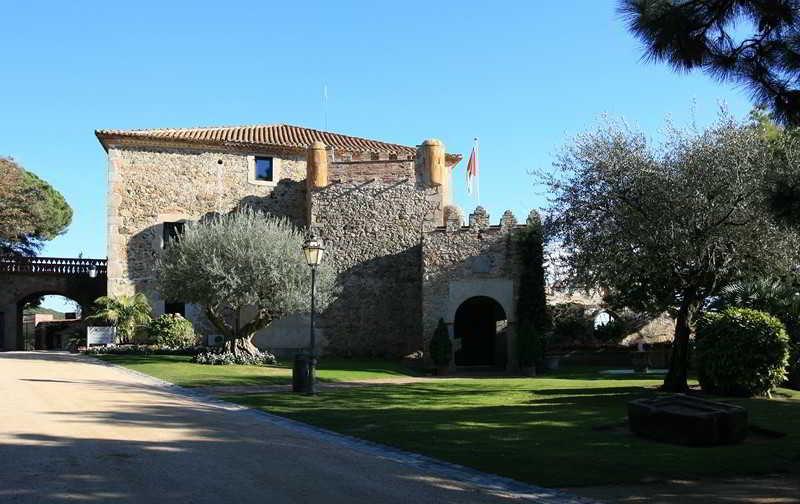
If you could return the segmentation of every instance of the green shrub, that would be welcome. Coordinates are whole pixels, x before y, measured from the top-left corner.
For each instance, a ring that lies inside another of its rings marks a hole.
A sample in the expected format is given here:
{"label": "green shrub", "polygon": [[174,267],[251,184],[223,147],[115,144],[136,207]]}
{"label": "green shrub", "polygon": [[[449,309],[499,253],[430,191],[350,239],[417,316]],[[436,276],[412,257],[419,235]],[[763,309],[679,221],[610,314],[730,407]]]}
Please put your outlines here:
{"label": "green shrub", "polygon": [[541,361],[544,357],[546,348],[546,341],[543,333],[529,326],[525,327],[519,327],[516,340],[519,365],[522,367],[533,367],[537,361]]}
{"label": "green shrub", "polygon": [[613,319],[604,324],[594,327],[593,332],[595,338],[602,343],[619,343],[624,337],[626,328],[624,322],[617,319]]}
{"label": "green shrub", "polygon": [[585,315],[585,306],[575,303],[562,303],[554,305],[552,309],[553,327],[553,333],[559,343],[567,343],[582,342],[587,340],[591,337],[593,329],[593,324],[591,319]]}
{"label": "green shrub", "polygon": [[452,353],[452,344],[447,327],[443,319],[440,319],[434,333],[429,345],[430,356],[436,366],[446,366],[450,364]]}
{"label": "green shrub", "polygon": [[182,317],[180,314],[164,314],[148,323],[147,330],[149,338],[149,342],[160,347],[174,348],[178,348],[194,346],[197,339],[191,322]]}
{"label": "green shrub", "polygon": [[782,323],[775,317],[764,312],[743,308],[730,308],[721,312],[705,314],[698,325],[696,340],[696,358],[699,382],[703,390],[717,394],[741,396],[766,395],[785,380],[789,354],[789,338]]}
{"label": "green shrub", "polygon": [[194,363],[209,365],[273,365],[277,362],[275,356],[269,352],[263,351],[256,355],[245,354],[241,353],[234,354],[228,351],[223,353],[207,352],[199,353],[192,359]]}
{"label": "green shrub", "polygon": [[199,352],[204,351],[204,347],[190,347],[170,348],[153,345],[125,344],[127,345],[103,346],[96,346],[86,349],[85,353],[89,355],[183,355],[194,356]]}

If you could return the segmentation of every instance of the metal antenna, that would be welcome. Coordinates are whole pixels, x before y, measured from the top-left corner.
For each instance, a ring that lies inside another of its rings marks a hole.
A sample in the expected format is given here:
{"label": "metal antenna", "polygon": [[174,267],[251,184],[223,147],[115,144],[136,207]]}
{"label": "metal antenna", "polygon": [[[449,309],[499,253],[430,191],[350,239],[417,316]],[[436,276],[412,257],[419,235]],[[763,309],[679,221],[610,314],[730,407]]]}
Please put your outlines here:
{"label": "metal antenna", "polygon": [[323,87],[323,103],[324,125],[324,130],[327,131],[328,127],[328,115],[327,111],[328,105],[328,90],[326,82]]}

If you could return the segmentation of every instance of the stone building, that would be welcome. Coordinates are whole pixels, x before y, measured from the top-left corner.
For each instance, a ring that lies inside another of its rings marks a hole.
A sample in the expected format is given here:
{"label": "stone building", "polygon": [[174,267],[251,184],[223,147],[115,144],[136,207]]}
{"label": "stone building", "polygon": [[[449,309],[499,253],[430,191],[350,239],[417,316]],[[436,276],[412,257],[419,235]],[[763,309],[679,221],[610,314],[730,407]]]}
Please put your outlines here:
{"label": "stone building", "polygon": [[[416,148],[288,125],[239,127],[131,130],[99,130],[95,133],[108,155],[108,295],[143,292],[150,298],[156,315],[166,312],[183,312],[201,331],[212,332],[199,307],[159,298],[155,289],[154,264],[161,250],[185,222],[247,206],[289,218],[300,227],[309,227],[326,242],[326,256],[338,273],[343,292],[322,315],[320,335],[327,352],[348,355],[403,355],[424,349],[440,317],[450,325],[455,343],[455,365],[513,365],[513,338],[516,262],[510,237],[516,221],[508,211],[494,227],[485,211],[479,207],[464,226],[460,211],[452,205],[451,172],[462,156],[447,153],[439,140],[427,140]],[[281,352],[307,345],[307,317],[294,317],[276,322],[257,336],[255,344]]]}

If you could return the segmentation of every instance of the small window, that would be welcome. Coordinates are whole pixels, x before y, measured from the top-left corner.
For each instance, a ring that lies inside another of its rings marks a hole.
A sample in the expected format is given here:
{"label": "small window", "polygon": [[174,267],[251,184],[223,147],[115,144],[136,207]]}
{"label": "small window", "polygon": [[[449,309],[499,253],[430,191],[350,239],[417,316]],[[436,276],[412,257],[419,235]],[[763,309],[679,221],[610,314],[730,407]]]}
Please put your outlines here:
{"label": "small window", "polygon": [[162,237],[163,243],[163,247],[166,248],[172,242],[176,240],[183,234],[185,226],[185,222],[163,222],[163,233]]}
{"label": "small window", "polygon": [[255,157],[255,180],[260,181],[273,181],[273,158],[269,157]]}
{"label": "small window", "polygon": [[179,314],[184,318],[186,314],[186,307],[185,303],[179,302],[173,302],[167,301],[169,302],[165,302],[164,309],[164,314]]}

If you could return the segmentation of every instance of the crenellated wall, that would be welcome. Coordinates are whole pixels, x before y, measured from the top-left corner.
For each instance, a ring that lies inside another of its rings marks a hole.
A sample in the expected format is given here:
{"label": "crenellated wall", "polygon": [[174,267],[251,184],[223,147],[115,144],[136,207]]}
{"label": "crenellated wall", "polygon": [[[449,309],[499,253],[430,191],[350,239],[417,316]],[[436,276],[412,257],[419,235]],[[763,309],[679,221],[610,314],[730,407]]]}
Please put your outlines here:
{"label": "crenellated wall", "polygon": [[519,272],[519,259],[513,247],[513,233],[517,226],[515,217],[508,210],[502,217],[499,225],[490,225],[489,215],[480,205],[469,217],[469,225],[463,226],[459,210],[449,206],[446,211],[446,224],[425,235],[422,242],[422,313],[423,347],[426,348],[439,320],[444,319],[453,338],[453,326],[457,310],[467,300],[477,297],[487,297],[497,302],[504,312],[506,323],[503,348],[507,355],[504,361],[512,367],[516,357],[513,342],[517,292],[516,278]]}

